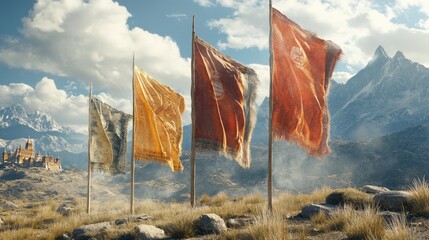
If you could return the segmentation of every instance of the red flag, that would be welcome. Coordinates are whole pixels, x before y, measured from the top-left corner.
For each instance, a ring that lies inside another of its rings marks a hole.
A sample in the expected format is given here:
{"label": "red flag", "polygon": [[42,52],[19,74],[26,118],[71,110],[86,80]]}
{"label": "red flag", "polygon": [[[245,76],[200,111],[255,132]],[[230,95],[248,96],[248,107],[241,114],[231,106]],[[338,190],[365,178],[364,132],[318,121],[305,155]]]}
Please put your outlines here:
{"label": "red flag", "polygon": [[328,153],[329,114],[327,106],[327,97],[329,82],[336,63],[341,53],[341,49],[333,43],[319,38],[314,34],[301,28],[300,26],[283,15],[276,9],[272,8],[272,48],[274,56],[273,61],[273,93],[272,97],[273,107],[272,121],[273,127],[273,138],[278,139],[284,139],[296,142],[307,150],[311,155],[320,156]]}
{"label": "red flag", "polygon": [[206,149],[218,151],[225,156],[234,159],[243,167],[250,167],[250,144],[251,136],[256,120],[255,102],[256,92],[256,88],[259,81],[255,72],[251,69],[222,54],[207,43],[195,36],[194,42],[195,76],[195,87],[193,100],[195,103],[195,135],[196,147],[200,149]]}

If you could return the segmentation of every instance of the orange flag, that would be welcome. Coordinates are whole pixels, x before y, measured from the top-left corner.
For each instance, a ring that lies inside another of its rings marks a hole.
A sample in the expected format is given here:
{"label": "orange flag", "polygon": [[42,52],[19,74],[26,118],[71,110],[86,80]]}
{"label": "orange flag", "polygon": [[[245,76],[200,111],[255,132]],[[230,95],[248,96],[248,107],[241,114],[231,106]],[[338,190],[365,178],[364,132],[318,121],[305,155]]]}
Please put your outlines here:
{"label": "orange flag", "polygon": [[259,81],[257,76],[253,69],[247,67],[224,55],[207,43],[195,36],[194,42],[195,76],[195,89],[193,95],[193,101],[195,101],[195,135],[196,147],[200,149],[210,150],[214,150],[231,159],[235,159],[242,167],[247,168],[250,166],[250,142],[252,133],[256,120],[255,102],[256,90]]}
{"label": "orange flag", "polygon": [[180,160],[182,139],[182,121],[181,117],[185,107],[184,98],[170,88],[158,82],[141,69],[134,67],[134,148],[133,157],[137,160],[155,160],[164,164],[168,164],[174,172],[184,170]]}
{"label": "orange flag", "polygon": [[274,55],[273,62],[273,93],[272,97],[273,111],[272,115],[273,135],[274,139],[284,139],[296,142],[307,150],[312,156],[323,156],[329,152],[328,142],[329,124],[329,115],[326,98],[328,93],[329,82],[336,63],[341,53],[341,49],[333,43],[319,38],[314,34],[301,28],[300,26],[283,15],[276,9],[272,8],[272,50]]}

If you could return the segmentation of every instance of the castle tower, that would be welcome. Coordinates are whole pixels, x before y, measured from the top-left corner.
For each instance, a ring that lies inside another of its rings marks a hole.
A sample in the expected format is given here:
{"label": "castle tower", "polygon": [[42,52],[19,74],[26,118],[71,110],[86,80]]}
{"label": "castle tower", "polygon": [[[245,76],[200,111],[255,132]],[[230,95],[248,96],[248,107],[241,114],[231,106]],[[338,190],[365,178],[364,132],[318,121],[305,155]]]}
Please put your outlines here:
{"label": "castle tower", "polygon": [[3,163],[8,161],[8,155],[6,149],[5,147],[2,155],[2,161]]}
{"label": "castle tower", "polygon": [[26,150],[33,151],[33,144],[31,139],[30,138],[29,136],[28,139],[26,143],[25,148]]}

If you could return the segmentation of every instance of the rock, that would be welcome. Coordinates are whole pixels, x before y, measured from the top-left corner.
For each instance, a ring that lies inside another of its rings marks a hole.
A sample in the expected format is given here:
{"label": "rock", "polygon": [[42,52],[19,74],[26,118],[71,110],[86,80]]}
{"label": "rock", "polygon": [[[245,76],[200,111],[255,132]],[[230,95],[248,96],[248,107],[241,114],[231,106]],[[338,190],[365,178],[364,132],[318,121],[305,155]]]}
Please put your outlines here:
{"label": "rock", "polygon": [[4,220],[3,222],[2,218],[0,218],[0,230],[4,224]]}
{"label": "rock", "polygon": [[384,192],[391,191],[388,188],[382,187],[371,185],[365,185],[359,189],[362,190],[360,191],[370,194],[376,194]]}
{"label": "rock", "polygon": [[306,218],[311,218],[311,217],[320,213],[323,213],[327,215],[331,215],[335,209],[337,207],[334,205],[323,203],[319,203],[321,204],[312,204],[304,206],[301,211],[300,216]]}
{"label": "rock", "polygon": [[64,205],[63,205],[59,207],[58,207],[56,211],[58,213],[64,216],[70,216],[72,212],[72,209],[71,208]]}
{"label": "rock", "polygon": [[327,196],[325,200],[327,204],[332,205],[343,205],[345,201],[344,198],[344,192],[334,191]]}
{"label": "rock", "polygon": [[162,239],[166,238],[166,236],[164,230],[161,229],[151,225],[142,224],[138,226],[134,228],[134,230],[139,240],[149,240]]}
{"label": "rock", "polygon": [[115,221],[115,225],[121,225],[126,224],[130,221],[126,218],[121,218],[116,220]]}
{"label": "rock", "polygon": [[71,239],[69,235],[66,233],[64,233],[64,234],[60,236],[55,238],[57,240],[70,240]]}
{"label": "rock", "polygon": [[382,216],[386,223],[391,224],[392,224],[395,219],[397,220],[404,221],[406,220],[406,216],[402,214],[395,212],[385,211],[381,211],[383,212],[378,212],[377,215]]}
{"label": "rock", "polygon": [[335,190],[326,197],[325,202],[328,204],[338,206],[344,206],[345,204],[353,206],[353,208],[362,209],[369,204],[371,204],[372,199],[372,195],[363,192],[356,189],[350,188],[345,189]]}
{"label": "rock", "polygon": [[132,217],[130,220],[133,222],[141,222],[149,220],[151,217],[145,214],[144,215]]}
{"label": "rock", "polygon": [[107,232],[111,227],[111,223],[109,222],[100,222],[102,223],[91,224],[82,226],[73,230],[72,237],[73,239],[78,240],[84,240],[93,238],[98,239],[102,239],[106,238],[107,234]]}
{"label": "rock", "polygon": [[2,200],[0,203],[0,207],[4,209],[9,210],[17,209],[18,207],[17,205],[12,202],[6,200]]}
{"label": "rock", "polygon": [[393,211],[395,212],[410,211],[412,206],[411,201],[411,195],[409,192],[401,191],[386,191],[388,192],[383,192],[375,195],[373,199],[373,203],[378,207],[383,210]]}
{"label": "rock", "polygon": [[223,219],[219,216],[213,213],[209,214],[205,214],[199,217],[199,218],[196,223],[197,232],[201,234],[213,234],[211,233],[219,234],[227,231],[227,228],[225,223]]}
{"label": "rock", "polygon": [[246,226],[255,222],[255,219],[251,217],[249,217],[243,216],[245,217],[241,217],[231,218],[226,221],[226,226],[229,228],[241,228]]}

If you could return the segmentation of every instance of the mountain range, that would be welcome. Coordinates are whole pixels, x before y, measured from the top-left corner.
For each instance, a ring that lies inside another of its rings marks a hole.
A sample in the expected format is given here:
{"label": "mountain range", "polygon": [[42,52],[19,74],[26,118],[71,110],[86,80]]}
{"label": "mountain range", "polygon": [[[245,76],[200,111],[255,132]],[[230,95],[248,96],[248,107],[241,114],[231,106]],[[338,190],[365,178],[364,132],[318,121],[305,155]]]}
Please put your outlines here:
{"label": "mountain range", "polygon": [[28,137],[32,138],[36,146],[36,150],[44,154],[54,154],[62,151],[66,151],[74,154],[78,154],[86,151],[86,139],[85,135],[76,132],[70,128],[64,127],[57,123],[53,118],[53,117],[43,112],[37,111],[29,113],[19,104],[17,104],[4,108],[0,108],[0,148],[5,148],[9,151],[14,149],[20,145],[24,145]]}
{"label": "mountain range", "polygon": [[369,62],[366,67],[359,72],[344,84],[339,84],[332,80],[328,102],[331,116],[331,138],[352,141],[366,140],[400,131],[410,127],[425,123],[429,120],[429,69],[418,63],[413,62],[405,57],[402,52],[398,51],[393,58],[389,57],[380,45],[375,52],[373,58]]}
{"label": "mountain range", "polygon": [[[373,57],[368,64],[345,84],[332,81],[328,98],[331,117],[330,143],[332,152],[325,160],[318,160],[310,157],[301,149],[295,145],[283,142],[274,142],[274,186],[276,190],[297,191],[308,191],[318,186],[328,185],[334,187],[369,184],[377,184],[394,188],[409,186],[411,181],[416,178],[421,178],[429,173],[429,94],[429,69],[408,59],[400,51],[390,58],[381,46],[376,49]],[[252,191],[265,191],[266,187],[268,127],[268,99],[265,99],[258,110],[257,120],[252,139],[252,161],[250,169],[243,169],[234,162],[218,156],[197,153],[197,192],[213,194],[220,191],[224,191],[234,195]],[[30,136],[36,139],[36,147],[39,151],[55,152],[64,159],[65,168],[70,167],[87,168],[86,137],[60,125],[50,116],[41,112],[26,113],[21,106],[15,105],[0,109],[0,148],[24,143],[26,137]],[[172,174],[168,167],[150,163],[136,163],[136,191],[159,198],[184,199],[189,191],[189,164],[191,140],[191,125],[184,126],[183,149],[182,159],[185,170],[182,174]],[[123,177],[116,177],[115,180],[128,182],[130,173]],[[124,193],[130,190],[124,186]]]}

